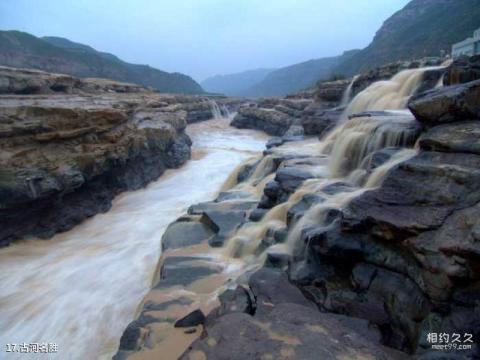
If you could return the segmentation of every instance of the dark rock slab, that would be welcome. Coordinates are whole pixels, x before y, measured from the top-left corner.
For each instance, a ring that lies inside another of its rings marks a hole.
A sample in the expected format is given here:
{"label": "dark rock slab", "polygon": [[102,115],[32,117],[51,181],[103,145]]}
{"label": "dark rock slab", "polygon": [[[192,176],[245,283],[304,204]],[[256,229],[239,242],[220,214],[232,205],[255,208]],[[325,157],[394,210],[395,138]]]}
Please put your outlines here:
{"label": "dark rock slab", "polygon": [[267,134],[275,136],[282,136],[289,128],[293,122],[293,118],[284,112],[268,108],[246,105],[248,106],[242,106],[238,109],[238,113],[232,121],[231,126],[239,128],[244,128],[262,130],[266,132]]}
{"label": "dark rock slab", "polygon": [[304,181],[308,179],[315,178],[316,176],[315,174],[307,170],[296,167],[284,167],[279,169],[278,169],[276,174],[275,179],[279,184],[283,191],[290,193],[294,192]]}
{"label": "dark rock slab", "polygon": [[222,270],[215,262],[210,263],[207,259],[199,257],[200,258],[192,257],[178,257],[170,256],[165,259],[160,270],[160,277],[158,282],[153,288],[162,288],[176,286],[187,286],[196,281],[214,274],[218,273]]}
{"label": "dark rock slab", "polygon": [[304,111],[302,116],[301,123],[304,129],[305,135],[315,135],[322,136],[330,130],[334,128],[341,116],[343,112],[343,108],[325,109],[322,105],[313,104]]}
{"label": "dark rock slab", "polygon": [[460,153],[470,153],[480,155],[480,123],[477,121],[470,121],[466,122],[463,122],[441,125],[432,128],[422,135],[419,140],[419,144],[422,149],[433,151]]}
{"label": "dark rock slab", "polygon": [[205,223],[191,219],[183,219],[183,221],[176,221],[168,226],[162,238],[162,251],[195,245],[206,241],[215,235],[215,231]]}
{"label": "dark rock slab", "polygon": [[453,210],[471,206],[480,200],[480,189],[478,185],[480,181],[480,156],[471,154],[442,153],[438,152],[422,152],[417,156],[399,165],[390,171],[379,189],[367,192],[355,199],[350,203],[344,219],[345,226],[353,229],[357,226],[367,226],[372,233],[383,238],[399,241],[407,236],[440,226],[446,218]]}
{"label": "dark rock slab", "polygon": [[305,213],[309,209],[314,205],[325,201],[325,198],[317,194],[311,193],[309,194],[305,194],[297,203],[290,207],[287,213],[287,224],[291,225],[293,223],[299,220]]}
{"label": "dark rock slab", "polygon": [[456,59],[448,68],[445,75],[444,80],[444,85],[448,86],[458,84],[465,83],[473,81],[480,79],[480,55],[470,57],[466,56]]}
{"label": "dark rock slab", "polygon": [[211,229],[215,232],[215,236],[214,236],[209,240],[209,244],[214,247],[222,246],[225,240],[230,237],[237,228],[245,221],[246,215],[246,211],[232,211],[210,210],[205,210],[202,218],[202,222],[207,223]]}
{"label": "dark rock slab", "polygon": [[282,303],[293,303],[305,306],[313,306],[313,304],[307,300],[298,287],[297,287],[290,282],[286,273],[280,270],[268,268],[262,268],[251,276],[249,281],[249,285],[256,299],[257,305],[257,312],[268,312],[274,305]]}
{"label": "dark rock slab", "polygon": [[395,154],[403,148],[396,147],[387,147],[373,153],[368,156],[364,161],[365,166],[366,170],[371,171],[383,165],[389,161],[392,157]]}
{"label": "dark rock slab", "polygon": [[443,87],[426,92],[413,97],[409,102],[408,107],[419,121],[428,126],[432,126],[447,123],[475,119],[480,118],[480,80],[476,80],[465,84]]}
{"label": "dark rock slab", "polygon": [[231,360],[264,359],[278,359],[291,358],[308,360],[349,358],[402,359],[407,357],[400,353],[384,348],[375,341],[375,330],[370,329],[367,322],[335,315],[322,313],[314,309],[297,304],[285,303],[277,306],[265,317],[259,318],[240,313],[229,314],[219,318],[212,327],[207,329],[205,338],[194,342],[191,347],[180,359],[188,359],[196,355],[211,359]]}
{"label": "dark rock slab", "polygon": [[206,318],[202,311],[198,309],[197,309],[180,319],[175,322],[174,326],[177,327],[193,327],[204,323],[206,319]]}
{"label": "dark rock slab", "polygon": [[252,315],[255,313],[256,307],[255,299],[253,293],[247,288],[243,286],[238,286],[234,289],[229,289],[224,292],[219,296],[220,306],[216,311],[215,317],[221,316],[230,313],[244,313]]}
{"label": "dark rock slab", "polygon": [[257,202],[255,201],[232,200],[230,201],[214,201],[201,203],[192,205],[188,208],[188,214],[195,215],[201,215],[208,211],[247,211],[251,209],[256,206]]}

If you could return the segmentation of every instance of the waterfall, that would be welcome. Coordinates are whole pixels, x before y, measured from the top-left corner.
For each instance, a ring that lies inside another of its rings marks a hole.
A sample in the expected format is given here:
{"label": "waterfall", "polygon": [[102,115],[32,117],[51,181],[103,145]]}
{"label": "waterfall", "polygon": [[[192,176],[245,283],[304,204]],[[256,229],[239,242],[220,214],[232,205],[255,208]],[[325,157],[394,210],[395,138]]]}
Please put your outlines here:
{"label": "waterfall", "polygon": [[434,88],[436,89],[444,86],[444,82],[445,72],[439,79],[437,83]]}
{"label": "waterfall", "polygon": [[[264,251],[262,256],[258,256],[259,246],[268,231],[286,227],[286,215],[291,207],[297,204],[305,194],[316,194],[324,199],[320,204],[314,205],[295,223],[290,226],[286,243],[274,245],[275,252],[281,250],[291,254],[302,256],[305,245],[302,236],[303,231],[312,226],[329,226],[331,209],[342,210],[352,200],[370,189],[380,186],[387,173],[394,167],[414,156],[418,151],[413,148],[418,132],[418,128],[415,118],[406,108],[407,100],[420,86],[424,72],[433,68],[423,68],[402,71],[387,81],[376,82],[360,93],[351,102],[344,113],[350,114],[373,110],[383,110],[384,113],[373,116],[355,116],[348,121],[340,122],[335,128],[314,144],[308,140],[283,145],[272,149],[273,153],[284,156],[307,153],[314,155],[325,154],[325,163],[321,162],[315,171],[318,177],[306,181],[284,202],[274,207],[265,214],[261,221],[246,224],[228,241],[224,255],[243,259],[247,263],[262,262],[268,249]],[[378,166],[372,166],[373,154],[385,148],[391,148],[390,158]],[[268,174],[266,165],[272,155],[263,158],[254,175],[246,183],[257,182],[260,177]],[[345,190],[332,193],[326,189],[335,183],[346,184]],[[344,94],[344,100],[350,97],[356,76],[349,85]],[[272,173],[261,184],[262,186],[274,177]],[[233,188],[246,188],[245,184],[240,183]]]}
{"label": "waterfall", "polygon": [[230,114],[230,113],[225,105],[219,106],[217,102],[214,100],[209,100],[211,110],[213,118],[214,119],[224,119],[229,118]]}
{"label": "waterfall", "polygon": [[232,115],[227,106],[226,105],[222,105],[221,107],[221,111],[224,117],[226,118],[230,118]]}
{"label": "waterfall", "polygon": [[355,170],[361,168],[365,159],[375,152],[383,148],[390,147],[402,147],[413,145],[416,137],[416,127],[413,125],[415,121],[414,117],[410,114],[393,114],[389,115],[370,117],[362,116],[354,118],[347,122],[342,123],[326,136],[322,143],[322,151],[330,155],[329,162],[329,169],[332,177],[339,177],[346,176]]}
{"label": "waterfall", "polygon": [[342,100],[341,101],[340,106],[343,107],[347,106],[350,101],[352,90],[353,86],[359,75],[355,75],[352,79],[352,80],[347,87],[344,92],[342,96]]}
{"label": "waterfall", "polygon": [[349,115],[366,111],[392,109],[405,109],[409,99],[419,87],[423,78],[425,71],[430,70],[443,68],[443,66],[438,67],[428,67],[404,70],[395,75],[389,80],[379,81],[372,84],[364,90],[355,96],[346,109],[343,118],[346,119]]}

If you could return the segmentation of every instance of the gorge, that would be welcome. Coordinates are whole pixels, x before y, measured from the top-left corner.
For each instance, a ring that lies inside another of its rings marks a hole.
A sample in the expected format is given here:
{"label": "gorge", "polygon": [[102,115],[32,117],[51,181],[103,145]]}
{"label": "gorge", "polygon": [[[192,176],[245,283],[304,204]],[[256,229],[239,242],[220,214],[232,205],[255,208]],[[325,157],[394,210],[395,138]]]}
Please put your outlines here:
{"label": "gorge", "polygon": [[[405,0],[406,6],[385,21],[368,47],[282,67],[267,67],[260,55],[248,64],[258,69],[208,78],[200,85],[187,75],[124,62],[115,56],[60,37],[0,30],[0,335],[3,359],[224,360],[366,360],[441,360],[480,359],[480,55],[452,57],[442,50],[478,26],[479,0]],[[109,43],[109,18],[133,21],[142,35],[136,41],[167,41],[169,48],[148,49],[160,57],[158,64],[182,64],[172,52],[185,39],[191,48],[180,48],[183,58],[198,51],[192,61],[201,73],[208,69],[200,60],[205,52],[221,57],[217,41],[227,40],[232,55],[242,38],[227,39],[231,27],[237,26],[253,48],[258,40],[268,50],[269,31],[280,33],[283,42],[308,20],[333,16],[326,8],[341,10],[337,1],[324,1],[322,6],[296,3],[297,9],[278,2],[274,8],[258,3],[254,9],[239,3],[228,5],[237,17],[221,17],[221,8],[207,6],[209,18],[202,14],[204,3],[187,1],[181,4],[144,2],[139,7],[125,4],[114,17],[106,4],[87,14],[94,35]],[[277,10],[289,20],[264,31],[251,31],[247,19],[259,17],[262,27]],[[359,34],[369,18],[349,2],[348,12],[355,12]],[[194,30],[206,38],[205,22],[215,29],[214,36],[196,44]],[[299,23],[293,21],[294,13],[306,6],[313,14],[301,14]],[[143,49],[130,40],[126,26],[120,28],[134,49]]]}
{"label": "gorge", "polygon": [[[410,210],[389,216],[400,178],[408,187],[417,167],[448,170],[438,161],[455,161],[457,169],[462,165],[463,179],[457,186],[469,186],[468,163],[477,159],[471,154],[465,164],[454,159],[455,151],[476,152],[462,146],[462,134],[454,129],[469,124],[441,125],[424,132],[422,125],[433,119],[431,114],[451,95],[452,102],[443,116],[479,116],[474,105],[476,82],[435,89],[441,77],[448,83],[462,70],[455,64],[401,71],[390,80],[375,82],[354,96],[345,109],[336,110],[337,122],[328,130],[317,128],[320,138],[304,136],[303,116],[289,118],[261,116],[247,123],[262,130],[273,119],[280,138],[268,138],[257,130],[231,128],[252,104],[239,104],[237,100],[172,98],[139,93],[111,95],[97,94],[93,104],[89,94],[56,95],[54,102],[44,95],[11,96],[1,99],[9,113],[34,119],[41,109],[85,109],[94,114],[112,105],[121,111],[129,103],[128,116],[145,129],[161,129],[160,124],[171,123],[180,131],[184,129],[193,143],[190,161],[178,169],[167,169],[160,179],[141,189],[117,195],[109,212],[94,216],[69,230],[73,223],[49,240],[16,241],[0,251],[2,271],[2,338],[39,342],[47,337],[55,339],[60,347],[75,349],[79,357],[110,358],[119,346],[115,359],[163,356],[170,358],[250,358],[267,353],[274,357],[318,358],[318,351],[344,357],[407,358],[406,352],[425,352],[423,335],[431,318],[454,327],[451,317],[464,318],[475,295],[470,295],[471,264],[463,254],[474,254],[467,248],[442,255],[445,261],[454,256],[463,285],[450,284],[451,291],[464,294],[460,302],[448,311],[441,304],[446,295],[434,289],[440,279],[430,278],[429,256],[439,257],[428,237],[430,231],[444,232],[451,218],[443,207],[469,212],[469,206],[462,210],[463,189],[457,188],[454,202],[449,199],[435,211],[435,218],[409,217]],[[39,141],[59,141],[67,148],[93,131],[71,133],[64,125],[53,132],[33,132]],[[279,100],[276,110],[265,108],[260,101],[252,115],[284,111],[286,105],[304,109],[321,104],[301,99]],[[18,133],[30,136],[27,130],[5,133],[12,156],[2,161],[19,166],[26,162],[10,162],[24,153]],[[445,148],[442,128],[451,127],[460,137],[451,151]],[[381,196],[390,185],[388,205],[379,206],[371,196]],[[338,98],[338,104],[355,85],[352,79]],[[401,246],[413,249],[414,258],[403,253]],[[422,86],[430,86],[432,93],[417,93]],[[308,326],[304,329],[295,324],[301,317]],[[385,244],[405,237],[409,240],[392,245]],[[422,260],[424,246],[433,253]],[[237,330],[252,334],[246,337],[236,337]],[[34,195],[46,190],[41,181]],[[384,300],[393,295],[399,299],[391,304]],[[410,106],[417,119],[405,107],[411,95]],[[431,196],[423,190],[411,196]],[[476,331],[464,321],[464,331]],[[243,349],[236,357],[231,354],[236,347]],[[291,318],[277,317],[284,313],[296,314]],[[249,336],[265,340],[252,344]],[[44,222],[41,229],[58,227]],[[402,174],[403,166],[410,166],[410,172]],[[455,106],[462,106],[461,112],[453,113]],[[323,347],[315,347],[320,335]],[[48,148],[36,150],[48,155]],[[426,205],[414,205],[418,212]]]}

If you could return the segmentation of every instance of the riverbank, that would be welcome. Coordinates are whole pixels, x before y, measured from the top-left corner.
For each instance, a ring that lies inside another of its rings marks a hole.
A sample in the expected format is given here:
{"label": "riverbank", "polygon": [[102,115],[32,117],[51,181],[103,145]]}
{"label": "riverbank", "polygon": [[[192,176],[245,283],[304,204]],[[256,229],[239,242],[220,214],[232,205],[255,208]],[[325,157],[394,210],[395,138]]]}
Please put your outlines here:
{"label": "riverbank", "polygon": [[1,93],[11,92],[6,95],[0,95],[0,111],[2,115],[0,133],[1,166],[0,179],[0,246],[8,245],[12,241],[28,237],[50,238],[56,233],[66,231],[95,214],[108,211],[115,196],[124,191],[140,189],[163,174],[168,169],[181,167],[190,157],[191,141],[185,133],[187,124],[206,120],[228,112],[226,105],[231,108],[236,106],[236,99],[218,99],[220,106],[208,97],[158,94],[139,86],[98,79],[79,80],[70,76],[0,67]]}
{"label": "riverbank", "polygon": [[120,335],[132,318],[139,303],[150,288],[155,267],[161,254],[160,238],[169,224],[184,213],[191,204],[212,199],[228,175],[242,161],[257,154],[262,150],[267,137],[253,130],[238,130],[228,126],[228,119],[218,119],[189,125],[186,131],[193,143],[191,160],[178,169],[169,169],[157,180],[149,184],[146,188],[122,193],[114,199],[110,210],[86,220],[69,231],[58,234],[46,241],[33,240],[16,242],[0,250],[0,264],[2,316],[0,322],[0,337],[13,343],[32,342],[54,342],[58,344],[58,358],[64,359],[67,354],[75,354],[73,358],[110,358],[117,349]]}

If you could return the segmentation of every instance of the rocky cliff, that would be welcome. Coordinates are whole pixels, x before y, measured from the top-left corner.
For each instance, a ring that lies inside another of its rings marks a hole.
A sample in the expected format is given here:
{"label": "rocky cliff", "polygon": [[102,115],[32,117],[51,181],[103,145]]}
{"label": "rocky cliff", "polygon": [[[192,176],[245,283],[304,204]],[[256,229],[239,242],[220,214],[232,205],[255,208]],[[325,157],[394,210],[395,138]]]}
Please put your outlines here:
{"label": "rocky cliff", "polygon": [[0,74],[0,101],[0,203],[0,244],[5,245],[13,240],[27,236],[49,237],[57,232],[67,230],[87,217],[108,210],[115,195],[122,191],[140,188],[159,177],[166,169],[180,166],[190,158],[190,140],[184,132],[187,123],[212,118],[211,100],[200,97],[176,95],[160,95],[135,85],[100,79],[81,80],[73,77],[36,71],[1,68]]}
{"label": "rocky cliff", "polygon": [[385,21],[368,47],[362,50],[336,67],[335,72],[347,75],[353,75],[392,62],[430,56],[439,56],[442,49],[446,54],[450,53],[452,44],[472,36],[473,31],[480,27],[480,0],[413,0]]}
{"label": "rocky cliff", "polygon": [[133,83],[152,88],[161,92],[174,93],[201,94],[204,90],[192,79],[186,75],[178,73],[169,73],[144,65],[139,65],[127,63],[111,54],[100,52],[86,45],[76,43],[66,39],[55,37],[38,38],[30,34],[18,31],[0,31],[0,65],[21,68],[31,68],[51,72],[66,74],[83,78],[93,77],[110,79],[124,82]]}

